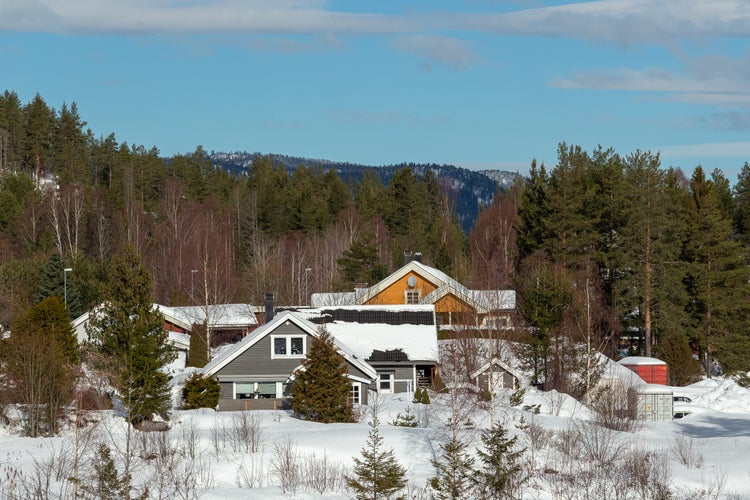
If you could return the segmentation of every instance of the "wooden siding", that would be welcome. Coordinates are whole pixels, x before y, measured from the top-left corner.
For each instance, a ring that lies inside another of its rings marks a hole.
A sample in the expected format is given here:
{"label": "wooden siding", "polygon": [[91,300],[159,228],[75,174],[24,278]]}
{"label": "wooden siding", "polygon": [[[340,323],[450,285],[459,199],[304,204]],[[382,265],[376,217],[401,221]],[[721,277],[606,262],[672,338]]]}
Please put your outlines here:
{"label": "wooden siding", "polygon": [[[410,271],[409,273],[370,299],[366,304],[372,305],[385,304],[406,304],[405,291],[410,290],[420,290],[420,300],[432,292],[437,288],[436,285],[426,280],[420,275]],[[417,282],[414,287],[409,287],[407,281],[410,276],[415,276]]]}
{"label": "wooden siding", "polygon": [[311,337],[293,323],[281,325],[265,336],[255,344],[218,371],[216,375],[219,380],[233,380],[239,377],[276,376],[276,380],[268,377],[268,381],[279,380],[278,377],[287,376],[298,366],[302,363],[304,357],[294,358],[283,358],[271,359],[272,345],[270,336],[297,335],[306,335],[306,350],[310,349]]}

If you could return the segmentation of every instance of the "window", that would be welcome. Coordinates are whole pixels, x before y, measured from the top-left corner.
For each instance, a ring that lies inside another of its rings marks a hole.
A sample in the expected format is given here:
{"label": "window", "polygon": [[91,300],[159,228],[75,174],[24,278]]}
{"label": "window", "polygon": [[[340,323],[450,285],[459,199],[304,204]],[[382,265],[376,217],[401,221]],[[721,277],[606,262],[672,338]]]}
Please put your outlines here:
{"label": "window", "polygon": [[254,399],[255,395],[255,383],[235,383],[235,399]]}
{"label": "window", "polygon": [[302,358],[305,354],[306,336],[272,336],[272,359],[279,358]]}
{"label": "window", "polygon": [[379,384],[378,386],[379,392],[392,393],[393,374],[388,373],[386,374],[379,374]]}
{"label": "window", "polygon": [[[278,384],[275,382],[249,382],[245,383],[235,383],[235,399],[271,399],[279,397],[284,397],[285,386],[289,384]],[[282,391],[282,396],[279,396],[277,390],[277,385]]]}
{"label": "window", "polygon": [[349,399],[352,404],[360,404],[361,400],[360,399],[360,386],[358,382],[353,382],[350,388]]}
{"label": "window", "polygon": [[419,304],[420,298],[420,290],[405,290],[405,303],[408,304]]}
{"label": "window", "polygon": [[257,384],[257,389],[258,399],[267,399],[276,398],[276,382],[262,382]]}

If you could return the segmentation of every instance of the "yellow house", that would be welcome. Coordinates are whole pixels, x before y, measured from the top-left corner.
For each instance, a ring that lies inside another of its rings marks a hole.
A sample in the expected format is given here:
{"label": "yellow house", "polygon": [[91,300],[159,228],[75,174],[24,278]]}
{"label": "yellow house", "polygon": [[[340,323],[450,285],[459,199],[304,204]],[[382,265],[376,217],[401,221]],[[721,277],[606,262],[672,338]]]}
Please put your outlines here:
{"label": "yellow house", "polygon": [[492,328],[509,328],[511,324],[511,314],[516,305],[515,290],[470,290],[438,269],[428,266],[417,260],[412,260],[378,283],[368,288],[356,289],[353,293],[313,294],[311,298],[312,307],[319,307],[335,305],[388,305],[413,304],[434,305],[438,325],[443,329],[465,327],[485,329]]}

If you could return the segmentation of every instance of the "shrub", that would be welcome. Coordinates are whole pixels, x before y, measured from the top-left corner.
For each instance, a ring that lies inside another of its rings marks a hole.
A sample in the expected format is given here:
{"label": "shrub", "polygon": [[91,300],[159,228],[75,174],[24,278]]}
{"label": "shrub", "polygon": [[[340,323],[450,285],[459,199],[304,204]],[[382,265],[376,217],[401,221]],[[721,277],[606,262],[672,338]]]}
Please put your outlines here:
{"label": "shrub", "polygon": [[220,389],[219,382],[215,379],[195,372],[187,381],[182,391],[182,397],[184,401],[184,409],[210,408],[215,408],[218,404],[220,393]]}

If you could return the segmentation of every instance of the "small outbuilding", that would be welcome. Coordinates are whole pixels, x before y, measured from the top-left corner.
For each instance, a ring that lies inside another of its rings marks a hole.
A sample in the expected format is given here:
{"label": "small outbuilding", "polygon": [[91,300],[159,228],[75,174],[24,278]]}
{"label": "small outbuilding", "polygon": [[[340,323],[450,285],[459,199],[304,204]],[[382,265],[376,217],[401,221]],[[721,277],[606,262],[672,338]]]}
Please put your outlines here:
{"label": "small outbuilding", "polygon": [[638,420],[649,421],[666,421],[673,420],[673,390],[667,386],[656,384],[640,384],[629,389],[628,394],[628,407],[630,415]]}
{"label": "small outbuilding", "polygon": [[618,363],[634,372],[638,375],[648,384],[657,384],[668,385],[668,367],[666,362],[653,357],[633,356],[628,356],[618,361]]}
{"label": "small outbuilding", "polygon": [[494,391],[498,389],[518,389],[520,385],[521,377],[515,370],[506,363],[497,358],[494,358],[470,374],[470,378],[475,385],[483,390]]}

